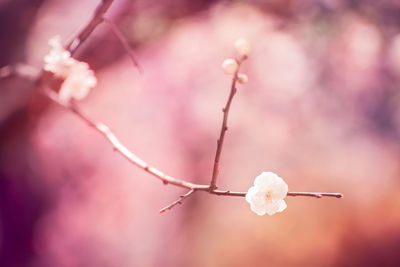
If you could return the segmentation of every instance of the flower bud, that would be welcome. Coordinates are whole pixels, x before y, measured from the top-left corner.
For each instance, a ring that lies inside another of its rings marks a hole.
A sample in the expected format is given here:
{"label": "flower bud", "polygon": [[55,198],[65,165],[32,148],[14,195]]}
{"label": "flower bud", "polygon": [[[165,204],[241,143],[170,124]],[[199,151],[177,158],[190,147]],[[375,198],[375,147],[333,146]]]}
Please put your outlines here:
{"label": "flower bud", "polygon": [[251,49],[250,44],[246,39],[242,38],[238,39],[237,39],[234,44],[236,50],[238,54],[244,56],[248,55]]}
{"label": "flower bud", "polygon": [[238,67],[238,63],[234,59],[230,58],[224,60],[221,66],[223,70],[226,74],[233,74],[237,71]]}
{"label": "flower bud", "polygon": [[248,82],[248,78],[246,74],[239,73],[237,77],[237,81],[242,84],[244,84]]}

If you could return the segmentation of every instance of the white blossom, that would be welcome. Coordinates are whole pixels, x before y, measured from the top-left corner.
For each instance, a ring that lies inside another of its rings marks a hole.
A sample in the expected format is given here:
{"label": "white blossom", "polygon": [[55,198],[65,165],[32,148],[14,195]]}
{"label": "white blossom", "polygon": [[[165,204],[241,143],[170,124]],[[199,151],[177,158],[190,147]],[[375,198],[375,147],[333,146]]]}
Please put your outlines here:
{"label": "white blossom", "polygon": [[60,36],[55,36],[50,39],[48,43],[51,47],[50,51],[44,58],[45,65],[44,66],[44,70],[54,73],[55,76],[59,78],[66,78],[70,74],[71,70],[76,63],[76,60],[71,57],[70,52],[66,50],[62,47],[61,42]]}
{"label": "white blossom", "polygon": [[90,91],[90,89],[96,85],[97,81],[94,75],[93,71],[90,70],[87,64],[83,62],[79,62],[74,66],[73,70],[70,74],[64,81],[61,86],[59,93],[60,100],[64,102],[69,102],[72,98],[76,100],[81,100],[87,96]]}
{"label": "white blossom", "polygon": [[286,197],[288,190],[288,185],[284,182],[285,181],[273,172],[263,172],[255,178],[254,185],[248,191],[246,195],[246,201],[250,204],[251,210],[260,216],[266,214],[272,215],[278,212],[282,212],[287,206],[284,200],[282,200]]}
{"label": "white blossom", "polygon": [[226,74],[234,74],[237,70],[239,66],[235,59],[229,58],[224,60],[221,66],[223,70]]}
{"label": "white blossom", "polygon": [[72,99],[80,100],[86,97],[92,87],[96,86],[97,81],[93,71],[89,67],[87,63],[79,61],[71,57],[71,53],[62,47],[60,37],[56,36],[49,40],[49,44],[51,48],[50,52],[44,57],[44,63],[45,61],[44,69],[53,73],[56,77],[64,80],[62,84],[59,93],[60,100],[64,102],[68,102]]}
{"label": "white blossom", "polygon": [[245,39],[243,38],[239,38],[241,39],[237,39],[234,43],[235,48],[238,54],[244,56],[249,54],[251,49],[250,43]]}

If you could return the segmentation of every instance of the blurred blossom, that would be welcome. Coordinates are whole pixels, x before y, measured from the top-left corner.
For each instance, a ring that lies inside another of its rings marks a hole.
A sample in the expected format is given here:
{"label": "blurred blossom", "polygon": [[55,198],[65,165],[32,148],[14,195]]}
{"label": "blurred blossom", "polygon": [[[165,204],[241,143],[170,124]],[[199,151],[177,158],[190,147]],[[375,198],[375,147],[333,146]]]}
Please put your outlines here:
{"label": "blurred blossom", "polygon": [[237,53],[240,55],[245,56],[243,55],[248,55],[251,49],[250,43],[245,39],[243,38],[239,38],[241,39],[237,39],[234,43],[235,48]]}
{"label": "blurred blossom", "polygon": [[361,70],[370,68],[370,67],[375,65],[381,46],[381,38],[379,33],[377,29],[374,25],[366,23],[365,22],[356,20],[348,25],[343,37],[345,42],[344,51],[347,56],[347,59],[350,64],[354,64],[355,68],[357,68]]}
{"label": "blurred blossom", "polygon": [[93,87],[97,85],[97,81],[92,71],[89,69],[87,64],[82,62],[78,62],[73,68],[73,70],[70,75],[66,77],[66,78],[62,84],[59,92],[59,96],[61,100],[65,102],[69,102],[72,98],[76,100],[81,100],[85,98]]}
{"label": "blurred blossom", "polygon": [[238,68],[238,64],[235,59],[230,58],[223,61],[221,66],[225,74],[232,74],[236,72]]}
{"label": "blurred blossom", "polygon": [[250,61],[254,69],[254,73],[262,88],[269,88],[265,91],[279,92],[275,96],[285,99],[296,97],[300,95],[307,90],[311,86],[312,78],[313,77],[310,71],[310,63],[307,59],[305,52],[295,38],[288,33],[276,31],[270,31],[265,34],[256,42],[256,46],[253,52],[253,56]]}
{"label": "blurred blossom", "polygon": [[391,68],[392,72],[398,76],[400,75],[400,34],[396,35],[396,37],[395,35],[391,41],[388,52],[388,57],[387,59]]}
{"label": "blurred blossom", "polygon": [[270,13],[264,13],[259,9],[251,5],[243,3],[238,3],[234,5],[228,5],[223,2],[217,4],[210,10],[211,20],[209,23],[210,30],[214,40],[223,44],[226,51],[232,51],[232,43],[239,38],[243,38],[252,44],[256,43],[252,40],[257,40],[266,31],[274,27],[276,23],[275,19]]}
{"label": "blurred blossom", "polygon": [[52,48],[49,53],[49,54],[44,57],[44,63],[45,61],[44,69],[53,73],[57,77],[64,79],[59,92],[60,99],[64,102],[68,102],[72,99],[81,100],[86,97],[92,87],[96,86],[97,81],[92,70],[89,69],[89,65],[84,62],[80,62],[72,58],[69,52],[62,47],[60,37],[56,36],[49,40],[49,44]]}
{"label": "blurred blossom", "polygon": [[71,57],[70,52],[64,49],[61,44],[61,40],[60,36],[55,36],[48,41],[51,48],[50,52],[44,57],[45,66],[44,64],[44,69],[48,71],[53,73],[57,77],[64,79],[69,76],[73,67],[77,62]]}
{"label": "blurred blossom", "polygon": [[331,67],[331,79],[337,89],[345,95],[350,96],[358,93],[379,83],[378,78],[379,78],[378,67],[382,45],[382,38],[377,28],[373,23],[367,22],[361,17],[355,15],[351,15],[342,19],[344,29],[334,41],[330,47]]}

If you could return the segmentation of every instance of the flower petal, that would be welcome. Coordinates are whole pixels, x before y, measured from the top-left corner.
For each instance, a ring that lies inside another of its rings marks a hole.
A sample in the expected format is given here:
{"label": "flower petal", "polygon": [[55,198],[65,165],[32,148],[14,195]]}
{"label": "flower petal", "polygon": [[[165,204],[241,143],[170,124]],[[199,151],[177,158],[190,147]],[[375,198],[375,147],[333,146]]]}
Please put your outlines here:
{"label": "flower petal", "polygon": [[278,176],[279,180],[273,181],[275,182],[269,185],[269,190],[273,191],[272,192],[272,198],[275,200],[280,200],[285,198],[287,194],[288,190],[288,185],[279,177]]}
{"label": "flower petal", "polygon": [[254,198],[255,194],[256,196],[257,191],[256,186],[255,188],[254,186],[250,188],[246,194],[245,198],[248,203],[251,203],[253,198]]}
{"label": "flower petal", "polygon": [[250,207],[252,211],[256,213],[256,214],[262,216],[263,214],[264,216],[267,211],[267,207],[266,202],[262,203],[251,203]]}
{"label": "flower petal", "polygon": [[278,205],[280,204],[274,201],[269,201],[266,206],[266,212],[268,215],[272,215],[276,213],[277,212],[278,212],[280,206]]}
{"label": "flower petal", "polygon": [[281,200],[277,202],[279,206],[279,208],[277,212],[281,212],[287,208],[287,205],[285,201],[283,200]]}
{"label": "flower petal", "polygon": [[257,186],[264,187],[268,186],[278,177],[275,173],[271,172],[262,172],[260,175],[255,178],[254,185]]}

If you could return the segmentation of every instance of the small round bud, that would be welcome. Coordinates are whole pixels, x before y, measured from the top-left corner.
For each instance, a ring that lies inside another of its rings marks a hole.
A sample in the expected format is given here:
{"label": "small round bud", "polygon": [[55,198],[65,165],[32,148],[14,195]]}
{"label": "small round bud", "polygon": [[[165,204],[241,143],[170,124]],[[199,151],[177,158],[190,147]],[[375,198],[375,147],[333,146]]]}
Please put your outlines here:
{"label": "small round bud", "polygon": [[242,84],[244,84],[248,82],[248,76],[245,74],[239,73],[237,76],[237,81]]}
{"label": "small round bud", "polygon": [[237,39],[234,44],[236,50],[238,54],[243,56],[248,55],[251,49],[250,44],[246,39],[242,38],[238,39]]}
{"label": "small round bud", "polygon": [[224,60],[221,66],[223,70],[226,74],[233,74],[237,71],[238,67],[238,63],[234,59],[230,58]]}

